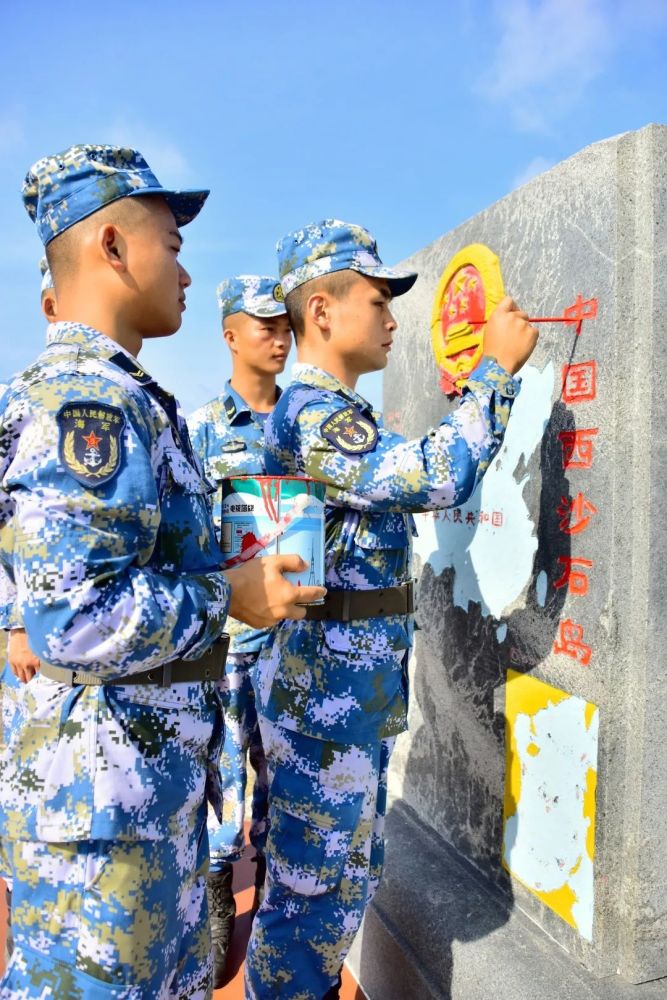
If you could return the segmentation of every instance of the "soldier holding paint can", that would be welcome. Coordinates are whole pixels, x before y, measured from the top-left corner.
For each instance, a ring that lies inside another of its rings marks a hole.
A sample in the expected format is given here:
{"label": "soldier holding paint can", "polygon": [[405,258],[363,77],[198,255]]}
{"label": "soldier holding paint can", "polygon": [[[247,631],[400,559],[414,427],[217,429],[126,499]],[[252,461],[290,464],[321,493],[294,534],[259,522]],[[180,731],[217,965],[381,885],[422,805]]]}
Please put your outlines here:
{"label": "soldier holding paint can", "polygon": [[422,438],[407,441],[387,429],[355,387],[360,374],[385,368],[396,325],[390,310],[391,298],[409,291],[418,275],[383,266],[373,237],[362,227],[327,219],[289,234],[278,242],[279,272],[299,356],[292,378],[266,425],[267,473],[309,475],[327,483],[326,568],[327,597],[321,607],[309,608],[305,621],[277,627],[255,665],[255,687],[270,779],[270,829],[267,843],[268,891],[255,919],[246,962],[246,989],[250,1000],[320,1000],[338,997],[341,967],[381,875],[387,767],[395,737],[407,727],[407,662],[412,634],[413,591],[410,577],[411,513],[459,505],[472,494],[500,446],[520,383],[512,376],[530,356],[537,334],[511,300],[503,300],[486,328],[486,353],[467,383],[458,409]]}
{"label": "soldier holding paint can", "polygon": [[[23,200],[44,244],[56,284],[58,321],[48,328],[46,350],[12,383],[0,402],[0,559],[16,583],[16,606],[41,669],[25,687],[0,760],[0,818],[13,881],[14,953],[0,985],[1,996],[170,997],[193,1000],[211,996],[211,974],[204,875],[207,863],[206,799],[220,800],[217,766],[223,713],[214,682],[223,672],[227,611],[257,627],[267,627],[286,615],[302,616],[297,590],[281,576],[301,563],[285,557],[255,561],[226,573],[222,570],[202,474],[176,401],[136,360],[144,340],[172,334],[179,328],[190,278],[180,263],[181,227],[196,217],[209,192],[165,190],[137,150],[85,144],[39,160],[26,174]],[[13,537],[6,547],[2,529],[12,521]]]}
{"label": "soldier holding paint can", "polygon": [[[203,465],[206,476],[216,487],[213,512],[215,526],[220,540],[222,490],[227,477],[260,474],[264,471],[264,422],[280,394],[275,375],[282,373],[293,341],[278,279],[270,276],[240,275],[223,280],[216,289],[224,338],[232,358],[232,375],[221,394],[193,413],[188,421],[193,445]],[[210,865],[207,886],[211,922],[215,988],[225,982],[225,961],[234,925],[235,905],[232,885],[233,863],[240,858],[244,844],[245,801],[248,759],[255,773],[249,838],[256,852],[255,908],[259,901],[265,874],[264,845],[266,837],[268,802],[268,778],[249,671],[268,635],[268,629],[252,629],[240,621],[227,620],[230,643],[224,679],[219,682],[225,717],[225,737],[219,766],[223,798],[221,823],[210,806],[208,818]],[[224,559],[230,554],[223,548]]]}

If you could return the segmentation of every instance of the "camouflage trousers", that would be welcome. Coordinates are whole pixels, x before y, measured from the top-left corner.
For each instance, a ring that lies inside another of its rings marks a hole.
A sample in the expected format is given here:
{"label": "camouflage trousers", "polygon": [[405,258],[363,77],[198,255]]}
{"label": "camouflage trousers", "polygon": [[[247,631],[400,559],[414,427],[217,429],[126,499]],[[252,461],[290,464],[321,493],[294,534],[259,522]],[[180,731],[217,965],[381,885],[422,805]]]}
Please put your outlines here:
{"label": "camouflage trousers", "polygon": [[230,654],[227,659],[226,675],[219,688],[224,710],[225,731],[224,742],[220,760],[220,774],[223,797],[223,822],[219,822],[213,809],[209,806],[208,829],[212,872],[220,870],[223,864],[237,860],[242,854],[244,843],[245,801],[247,781],[247,760],[255,772],[250,830],[250,841],[259,853],[263,853],[267,832],[268,796],[268,779],[266,762],[255,704],[255,695],[250,676],[250,672],[259,652],[247,654]]}
{"label": "camouflage trousers", "polygon": [[[14,675],[8,663],[0,673],[0,746],[6,745],[8,734],[15,720],[21,684]],[[6,883],[10,891],[12,880],[8,860],[0,840],[0,876]]]}
{"label": "camouflage trousers", "polygon": [[205,880],[207,865],[207,841],[202,809],[201,835],[197,845],[189,835],[166,840],[53,843],[17,841],[6,843],[14,876],[12,916],[15,949],[0,986],[0,1000],[176,1000],[206,1000],[212,996],[212,974]]}
{"label": "camouflage trousers", "polygon": [[246,962],[246,995],[249,1000],[320,1000],[338,983],[342,965],[360,925],[363,914],[379,883],[383,867],[387,769],[395,738],[355,746],[324,741],[287,730],[260,716],[270,780],[269,833],[266,848],[268,876],[266,897],[254,920]]}

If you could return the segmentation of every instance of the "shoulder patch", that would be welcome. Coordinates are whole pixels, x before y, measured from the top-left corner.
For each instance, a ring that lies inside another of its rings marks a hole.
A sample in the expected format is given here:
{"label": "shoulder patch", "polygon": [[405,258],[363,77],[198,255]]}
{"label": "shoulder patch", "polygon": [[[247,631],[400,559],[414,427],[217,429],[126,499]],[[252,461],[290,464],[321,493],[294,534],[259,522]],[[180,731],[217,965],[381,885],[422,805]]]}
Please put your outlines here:
{"label": "shoulder patch", "polygon": [[82,401],[67,403],[62,406],[56,417],[59,428],[59,458],[64,467],[78,482],[87,487],[102,485],[112,479],[119,470],[122,458],[122,435],[125,424],[124,414],[119,408],[105,403]]}
{"label": "shoulder patch", "polygon": [[374,449],[378,439],[378,430],[374,423],[354,406],[350,405],[334,413],[322,423],[320,428],[322,435],[338,450],[349,455],[361,455]]}

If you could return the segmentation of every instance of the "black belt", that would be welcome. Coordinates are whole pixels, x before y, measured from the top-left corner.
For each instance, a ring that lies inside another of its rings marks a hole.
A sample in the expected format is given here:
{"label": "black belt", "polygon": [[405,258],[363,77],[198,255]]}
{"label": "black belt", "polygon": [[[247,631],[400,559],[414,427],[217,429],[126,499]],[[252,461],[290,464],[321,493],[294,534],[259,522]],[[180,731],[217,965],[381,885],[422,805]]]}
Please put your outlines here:
{"label": "black belt", "polygon": [[414,610],[414,584],[410,582],[406,585],[368,590],[328,589],[323,605],[309,605],[306,610],[305,620],[326,621],[347,621],[379,617],[411,614]]}
{"label": "black belt", "polygon": [[48,678],[73,687],[79,685],[101,686],[106,685],[133,685],[142,684],[159,685],[165,687],[177,683],[212,681],[223,678],[230,636],[224,634],[200,659],[190,661],[180,658],[149,670],[111,679],[104,678],[95,673],[84,671],[76,671],[43,663],[39,666],[41,673]]}

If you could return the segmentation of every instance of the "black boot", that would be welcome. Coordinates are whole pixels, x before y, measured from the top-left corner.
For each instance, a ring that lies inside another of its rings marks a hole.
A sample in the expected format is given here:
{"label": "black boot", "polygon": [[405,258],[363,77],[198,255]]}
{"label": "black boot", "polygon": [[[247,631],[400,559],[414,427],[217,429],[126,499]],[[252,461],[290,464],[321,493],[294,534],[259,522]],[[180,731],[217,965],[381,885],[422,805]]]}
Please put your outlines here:
{"label": "black boot", "polygon": [[225,970],[227,954],[233,932],[236,908],[232,886],[233,868],[231,863],[226,863],[220,871],[209,874],[206,880],[211,929],[214,985],[216,989],[225,984]]}
{"label": "black boot", "polygon": [[254,895],[252,907],[252,912],[253,916],[257,912],[263,900],[264,896],[266,872],[266,860],[263,854],[257,853],[253,859],[256,864],[256,869],[254,887]]}

